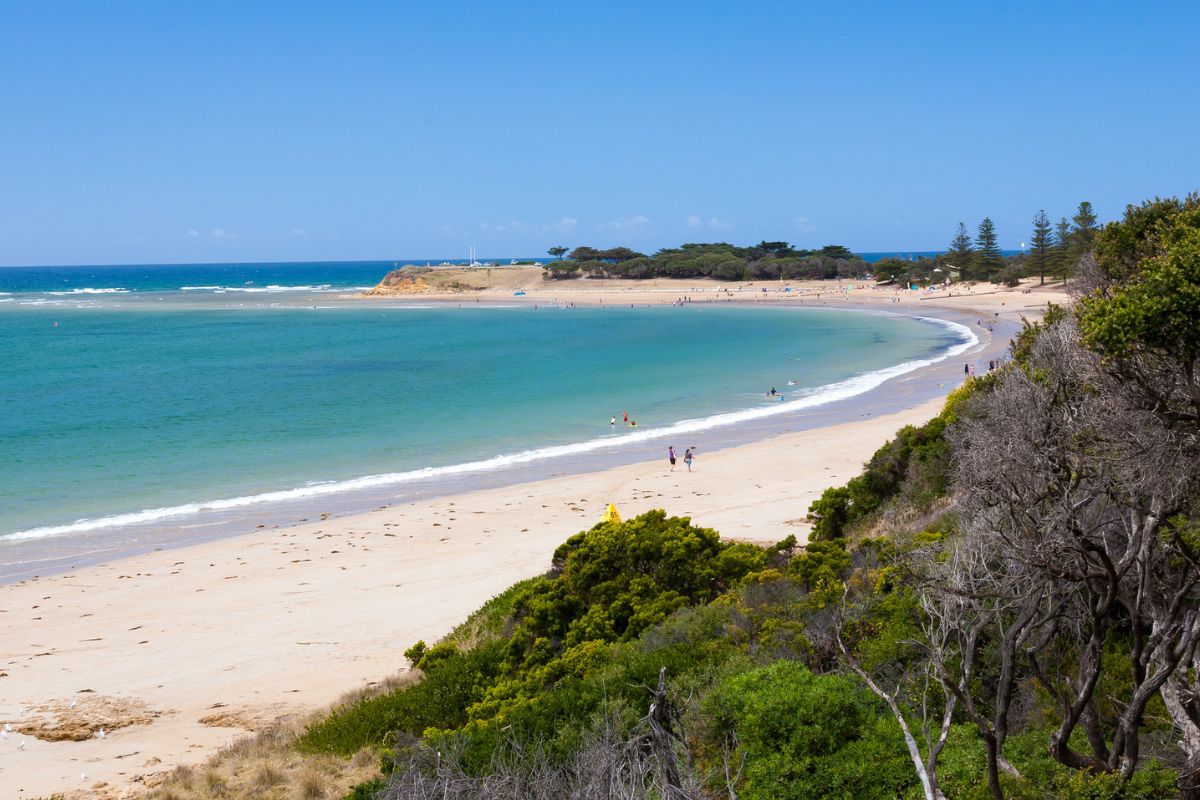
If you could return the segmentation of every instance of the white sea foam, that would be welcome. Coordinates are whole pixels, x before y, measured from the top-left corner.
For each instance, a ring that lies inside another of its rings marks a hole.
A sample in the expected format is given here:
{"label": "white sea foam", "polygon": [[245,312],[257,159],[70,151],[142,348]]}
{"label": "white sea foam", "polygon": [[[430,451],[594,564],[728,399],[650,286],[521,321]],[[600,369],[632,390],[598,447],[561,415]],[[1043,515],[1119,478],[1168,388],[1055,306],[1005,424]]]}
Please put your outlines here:
{"label": "white sea foam", "polygon": [[298,291],[321,292],[344,291],[344,289],[335,289],[331,284],[309,285],[283,285],[269,284],[265,286],[227,286],[217,285],[195,286],[180,286],[180,291],[190,292],[207,291],[218,293],[232,292],[251,293],[273,293]]}
{"label": "white sea foam", "polygon": [[130,289],[120,288],[96,288],[87,287],[73,289],[66,291],[57,291],[47,292],[47,294],[58,296],[80,295],[82,294],[87,295],[110,294],[129,293]]}
{"label": "white sea foam", "polygon": [[2,536],[7,540],[26,540],[155,522],[160,520],[209,512],[217,512],[276,502],[300,500],[360,490],[405,484],[442,477],[488,472],[538,461],[617,448],[626,445],[694,433],[804,410],[864,394],[891,379],[961,354],[978,344],[978,338],[968,327],[951,321],[917,316],[922,321],[943,326],[961,337],[961,341],[934,357],[906,362],[805,391],[800,398],[694,419],[682,420],[662,428],[642,430],[575,443],[537,448],[459,464],[366,476],[347,480],[307,484],[301,487],[246,496],[186,504],[81,520],[68,524],[33,528]]}

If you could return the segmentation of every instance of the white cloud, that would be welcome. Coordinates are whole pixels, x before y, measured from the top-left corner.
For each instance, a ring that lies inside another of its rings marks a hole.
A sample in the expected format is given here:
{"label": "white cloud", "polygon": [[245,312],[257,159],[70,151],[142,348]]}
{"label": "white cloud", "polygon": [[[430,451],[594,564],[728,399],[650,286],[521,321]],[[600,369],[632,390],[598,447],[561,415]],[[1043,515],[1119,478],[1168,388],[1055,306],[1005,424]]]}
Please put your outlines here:
{"label": "white cloud", "polygon": [[528,228],[527,224],[518,220],[513,220],[508,222],[492,224],[486,223],[479,223],[480,230],[484,232],[497,233],[512,231],[522,231]]}
{"label": "white cloud", "polygon": [[302,228],[294,228],[290,230],[291,235],[302,238],[310,238],[310,233],[306,229]]}
{"label": "white cloud", "polygon": [[628,217],[620,218],[609,222],[600,224],[599,227],[615,230],[627,230],[646,226],[651,224],[651,220],[647,217],[643,215],[636,215]]}
{"label": "white cloud", "polygon": [[[524,232],[528,231],[539,232],[545,232],[556,231],[562,233],[570,233],[578,227],[578,220],[568,217],[563,217],[555,222],[549,223],[530,224],[519,220],[515,220],[499,223],[479,223],[479,230],[486,233]],[[444,230],[450,226],[443,226]]]}
{"label": "white cloud", "polygon": [[232,238],[236,238],[236,234],[230,233],[221,228],[216,228],[211,231],[211,237],[219,239]]}
{"label": "white cloud", "polygon": [[201,233],[195,229],[189,229],[186,234],[190,237],[198,237]]}
{"label": "white cloud", "polygon": [[711,229],[727,229],[733,227],[732,223],[724,222],[715,217],[710,217],[706,220],[696,215],[692,215],[684,218],[684,223],[687,227],[694,228],[707,227]]}
{"label": "white cloud", "polygon": [[795,228],[802,233],[814,233],[818,228],[805,216],[798,216],[795,221]]}

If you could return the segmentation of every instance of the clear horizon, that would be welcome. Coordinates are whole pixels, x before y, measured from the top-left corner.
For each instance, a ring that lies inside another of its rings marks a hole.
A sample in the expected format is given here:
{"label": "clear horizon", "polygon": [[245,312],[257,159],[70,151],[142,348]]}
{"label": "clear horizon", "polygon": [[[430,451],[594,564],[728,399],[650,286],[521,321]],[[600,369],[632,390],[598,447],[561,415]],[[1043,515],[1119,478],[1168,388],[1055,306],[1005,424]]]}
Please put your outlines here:
{"label": "clear horizon", "polygon": [[648,252],[690,241],[786,240],[801,248],[841,243],[858,252],[943,251],[961,220],[973,233],[981,217],[991,216],[1006,250],[1028,240],[1034,212],[1070,218],[1080,200],[1090,200],[1103,222],[1119,217],[1127,203],[1200,189],[1200,154],[1184,139],[1200,122],[1200,90],[1186,76],[1200,71],[1191,35],[1200,25],[1200,6],[1177,1],[1146,6],[1018,3],[982,10],[947,3],[912,8],[877,3],[870,12],[770,3],[740,9],[623,2],[592,10],[536,2],[490,8],[451,2],[432,9],[365,2],[346,12],[315,3],[251,4],[224,11],[130,2],[101,6],[69,2],[52,6],[8,6],[0,14],[0,91],[8,112],[0,142],[0,266],[24,266],[351,261],[433,260],[468,251],[536,255],[555,245],[627,246]]}

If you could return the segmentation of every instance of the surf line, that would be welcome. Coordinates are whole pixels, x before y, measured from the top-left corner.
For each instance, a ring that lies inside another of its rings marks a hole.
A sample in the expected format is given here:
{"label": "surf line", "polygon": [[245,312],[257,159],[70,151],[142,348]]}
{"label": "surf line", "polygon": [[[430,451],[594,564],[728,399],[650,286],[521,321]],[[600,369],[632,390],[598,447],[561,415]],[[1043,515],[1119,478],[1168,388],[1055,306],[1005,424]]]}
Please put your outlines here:
{"label": "surf line", "polygon": [[945,327],[960,337],[960,341],[934,357],[909,361],[808,390],[798,398],[764,406],[679,421],[665,427],[640,430],[609,437],[562,445],[547,446],[458,464],[366,476],[232,498],[198,502],[79,520],[69,524],[38,527],[1,535],[0,541],[20,541],[149,523],[171,518],[237,509],[256,505],[326,496],[366,489],[405,484],[448,476],[487,472],[532,462],[617,448],[626,445],[693,433],[803,410],[858,396],[874,389],[891,379],[961,354],[978,344],[979,339],[970,328],[952,321],[926,317],[913,318]]}

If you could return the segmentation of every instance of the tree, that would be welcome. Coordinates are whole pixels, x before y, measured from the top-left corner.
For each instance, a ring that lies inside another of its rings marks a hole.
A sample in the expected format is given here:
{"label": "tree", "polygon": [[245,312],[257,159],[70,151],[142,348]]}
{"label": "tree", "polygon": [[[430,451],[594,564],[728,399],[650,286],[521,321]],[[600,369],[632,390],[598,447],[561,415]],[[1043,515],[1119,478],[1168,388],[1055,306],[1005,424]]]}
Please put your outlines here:
{"label": "tree", "polygon": [[775,241],[774,242],[762,241],[753,248],[776,257],[781,257],[793,254],[793,250],[789,242],[783,241]]}
{"label": "tree", "polygon": [[556,246],[548,249],[547,253],[551,256],[557,259],[561,259],[568,251],[568,247]]}
{"label": "tree", "polygon": [[1033,232],[1031,238],[1030,264],[1039,274],[1039,285],[1044,285],[1046,273],[1051,264],[1053,243],[1052,226],[1044,210],[1039,210],[1033,220]]}
{"label": "tree", "polygon": [[1071,270],[1072,265],[1070,261],[1071,255],[1071,236],[1070,221],[1063,216],[1055,226],[1055,234],[1053,258],[1054,268],[1057,273],[1062,275],[1065,281],[1066,277]]}
{"label": "tree", "polygon": [[961,277],[966,278],[973,264],[974,256],[974,248],[972,240],[964,223],[959,221],[957,231],[950,244],[946,257],[949,264],[959,269]]}
{"label": "tree", "polygon": [[602,257],[602,251],[589,246],[579,246],[570,252],[569,256],[572,260],[579,261],[600,260]]}
{"label": "tree", "polygon": [[976,251],[974,261],[976,276],[985,280],[990,280],[999,271],[1003,264],[1003,260],[998,244],[997,236],[993,222],[986,216],[980,223],[976,240]]}
{"label": "tree", "polygon": [[[846,641],[844,634],[848,624],[860,624],[868,613],[848,602],[851,595],[848,584],[833,626],[833,635],[842,663],[856,675],[872,693],[884,702],[901,730],[907,752],[919,780],[925,800],[946,800],[937,777],[938,761],[947,742],[953,720],[957,699],[953,693],[946,690],[931,668],[932,662],[897,658],[887,659],[887,676],[872,675]],[[928,628],[925,632],[927,641],[935,641]],[[868,593],[868,602],[879,595]],[[846,620],[849,614],[858,618]]]}
{"label": "tree", "polygon": [[1071,266],[1075,266],[1080,258],[1091,250],[1099,229],[1096,215],[1089,201],[1084,201],[1079,204],[1077,212],[1073,218],[1072,241],[1072,253]]}
{"label": "tree", "polygon": [[839,259],[853,259],[855,254],[843,245],[826,245],[819,251],[819,255],[830,258]]}
{"label": "tree", "polygon": [[[993,572],[1005,581],[978,594],[992,604],[1025,585],[1028,589],[992,629],[991,640],[1001,644],[1024,623],[1028,635],[1000,654],[1002,668],[1006,657],[1055,702],[1057,721],[1048,746],[1052,758],[1073,769],[1115,773],[1127,781],[1140,763],[1140,745],[1149,702],[1177,687],[1181,694],[1179,726],[1189,744],[1181,746],[1194,772],[1200,752],[1192,743],[1196,722],[1195,690],[1186,674],[1195,667],[1200,636],[1200,538],[1190,526],[1200,482],[1200,441],[1196,429],[1147,401],[1147,387],[1124,377],[1116,362],[1086,348],[1074,317],[1063,315],[1040,330],[1013,369],[1001,373],[993,389],[980,397],[953,430],[956,495],[964,540],[988,540],[996,556],[967,567],[972,585]],[[975,698],[980,718],[997,718],[1006,681],[1001,677],[985,698]],[[1121,681],[1104,683],[1117,657],[1127,662]],[[966,694],[956,693],[960,707],[973,718]],[[954,588],[953,600],[974,594]],[[952,653],[951,668],[962,662],[962,655]],[[1024,602],[1042,592],[1036,607]]]}

